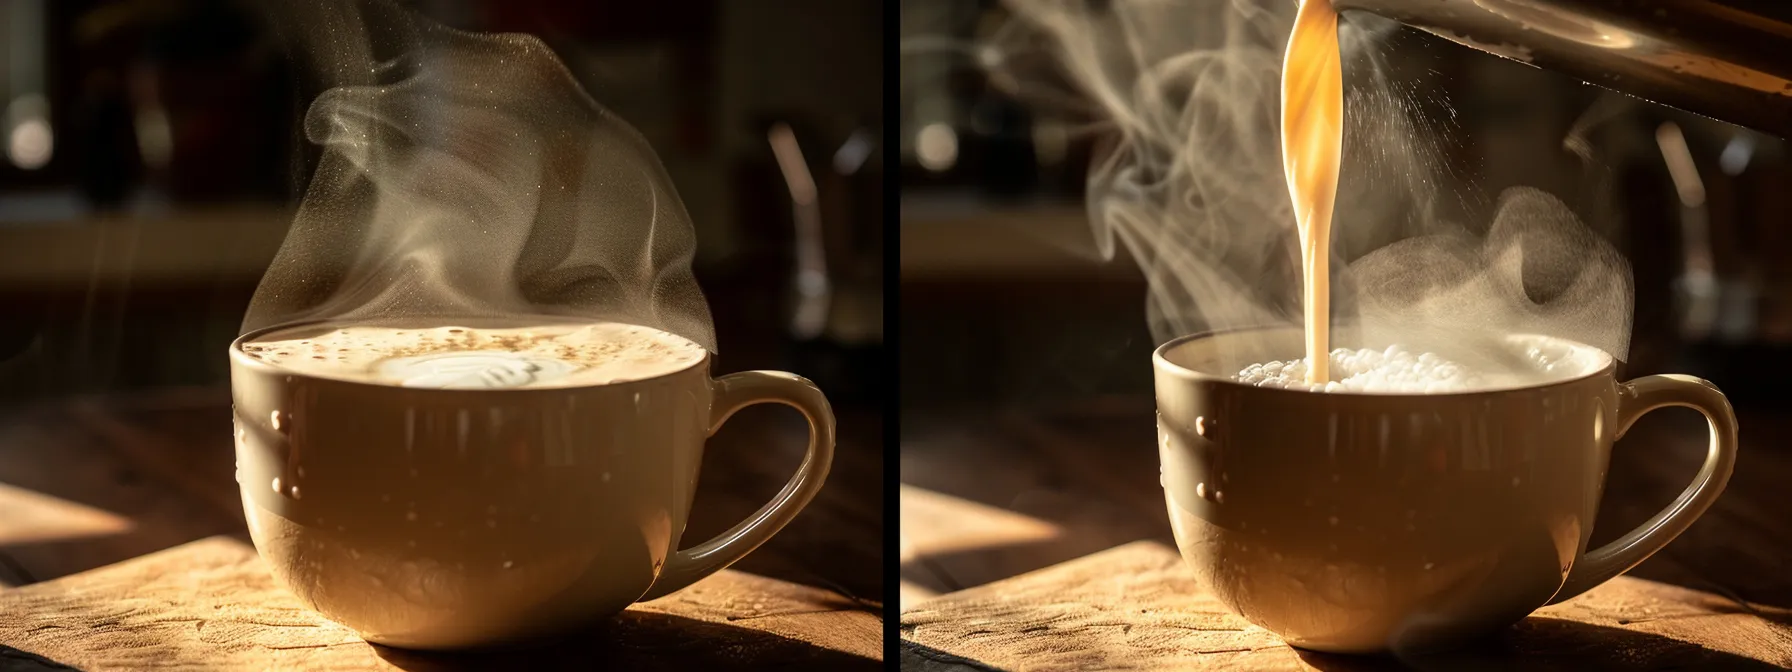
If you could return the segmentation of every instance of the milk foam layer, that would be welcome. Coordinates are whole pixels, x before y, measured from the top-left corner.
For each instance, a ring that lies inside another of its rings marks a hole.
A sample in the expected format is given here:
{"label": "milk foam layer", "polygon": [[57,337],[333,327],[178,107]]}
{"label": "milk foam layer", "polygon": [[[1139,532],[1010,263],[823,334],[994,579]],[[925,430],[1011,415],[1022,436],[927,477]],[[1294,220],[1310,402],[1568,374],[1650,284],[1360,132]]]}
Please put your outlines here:
{"label": "milk foam layer", "polygon": [[1562,353],[1550,353],[1533,347],[1523,352],[1519,370],[1494,373],[1479,371],[1429,352],[1415,353],[1395,344],[1383,350],[1334,349],[1329,356],[1331,380],[1317,384],[1308,382],[1309,367],[1306,358],[1252,364],[1233,376],[1234,380],[1255,386],[1319,392],[1356,392],[1404,394],[1465,392],[1526,382],[1541,382],[1578,369],[1583,366]]}
{"label": "milk foam layer", "polygon": [[242,345],[243,352],[251,358],[307,375],[409,387],[461,389],[489,389],[591,385],[646,379],[688,368],[703,358],[706,350],[687,339],[655,329],[617,323],[547,324],[493,328],[448,325],[416,328],[357,325],[298,328],[272,333]]}

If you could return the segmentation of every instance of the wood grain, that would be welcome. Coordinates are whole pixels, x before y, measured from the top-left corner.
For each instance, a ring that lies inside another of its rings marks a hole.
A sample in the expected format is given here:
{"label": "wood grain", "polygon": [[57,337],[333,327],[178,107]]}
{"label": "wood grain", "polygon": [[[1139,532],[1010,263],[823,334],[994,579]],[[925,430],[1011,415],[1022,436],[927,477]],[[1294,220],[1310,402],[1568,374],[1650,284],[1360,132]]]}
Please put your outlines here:
{"label": "wood grain", "polygon": [[1457,669],[1775,669],[1792,664],[1792,612],[1781,608],[1736,602],[1716,595],[1623,576],[1569,602],[1545,608],[1482,646],[1440,657],[1403,659],[1325,655],[1292,649],[1270,633],[1231,614],[1194,580],[1173,549],[1157,542],[1136,542],[1031,573],[926,601],[901,616],[904,669],[1103,670],[1188,669],[1220,670]]}
{"label": "wood grain", "polygon": [[[107,438],[78,420],[66,405],[43,405],[0,414],[0,482],[11,488],[0,507],[9,510],[0,517],[0,582],[18,585],[68,575],[205,537],[242,531],[240,512],[234,518],[165,485],[153,472],[137,465],[112,447]],[[229,469],[228,434],[219,439],[226,444],[220,457]],[[205,468],[205,463],[189,463],[196,470]],[[225,486],[235,486],[227,476]]]}
{"label": "wood grain", "polygon": [[0,643],[11,651],[86,670],[136,670],[157,667],[198,670],[263,669],[343,670],[516,668],[717,669],[770,666],[810,669],[874,669],[882,659],[882,621],[832,592],[726,570],[668,598],[637,606],[580,634],[533,648],[458,654],[417,653],[366,644],[351,631],[308,610],[277,585],[253,549],[235,539],[217,536],[97,570],[0,593]]}

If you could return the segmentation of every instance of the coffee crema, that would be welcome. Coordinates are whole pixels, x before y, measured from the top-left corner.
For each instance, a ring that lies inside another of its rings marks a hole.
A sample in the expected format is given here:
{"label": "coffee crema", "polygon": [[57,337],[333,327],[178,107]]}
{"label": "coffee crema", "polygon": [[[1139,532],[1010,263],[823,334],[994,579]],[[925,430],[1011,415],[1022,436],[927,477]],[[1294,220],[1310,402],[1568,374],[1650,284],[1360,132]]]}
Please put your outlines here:
{"label": "coffee crema", "polygon": [[419,388],[464,389],[534,388],[608,384],[652,378],[682,370],[698,363],[707,353],[701,346],[683,337],[648,327],[611,322],[561,323],[545,322],[498,327],[448,326],[402,327],[367,324],[306,326],[274,331],[242,344],[241,351],[253,359],[302,374],[349,381]]}

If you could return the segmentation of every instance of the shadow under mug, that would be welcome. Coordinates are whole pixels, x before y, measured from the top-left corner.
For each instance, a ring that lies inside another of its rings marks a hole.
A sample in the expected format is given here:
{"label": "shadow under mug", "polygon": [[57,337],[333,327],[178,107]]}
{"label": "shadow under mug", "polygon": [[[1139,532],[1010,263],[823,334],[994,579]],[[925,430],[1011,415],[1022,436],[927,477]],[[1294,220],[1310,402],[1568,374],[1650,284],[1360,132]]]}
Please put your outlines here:
{"label": "shadow under mug", "polygon": [[[1449,648],[1516,622],[1538,607],[1568,599],[1631,569],[1685,530],[1721,493],[1732,471],[1737,449],[1737,424],[1729,403],[1713,385],[1688,376],[1658,375],[1617,383],[1611,356],[1590,346],[1545,336],[1514,336],[1501,342],[1518,353],[1534,347],[1572,369],[1531,386],[1442,394],[1317,393],[1248,386],[1222,374],[1259,362],[1301,357],[1304,343],[1300,329],[1265,329],[1192,336],[1165,343],[1154,355],[1162,479],[1175,538],[1186,562],[1229,609],[1300,648],[1330,652],[1422,651]],[[1692,483],[1673,503],[1637,528],[1599,549],[1587,549],[1613,443],[1642,414],[1667,406],[1690,406],[1706,416],[1712,433],[1707,458]]]}
{"label": "shadow under mug", "polygon": [[[240,348],[270,329],[238,337],[229,349],[236,430],[237,474],[252,541],[276,578],[305,604],[372,642],[405,648],[448,649],[502,644],[559,634],[620,611],[632,603],[670,594],[740,559],[785,526],[815,496],[829,471],[834,447],[834,417],[822,392],[805,379],[783,372],[749,371],[711,379],[709,355],[689,367],[657,377],[602,385],[487,390],[410,388],[305,375],[248,357]],[[678,550],[694,496],[704,442],[739,408],[771,401],[802,411],[811,428],[807,453],[795,476],[767,505],[714,539]]]}

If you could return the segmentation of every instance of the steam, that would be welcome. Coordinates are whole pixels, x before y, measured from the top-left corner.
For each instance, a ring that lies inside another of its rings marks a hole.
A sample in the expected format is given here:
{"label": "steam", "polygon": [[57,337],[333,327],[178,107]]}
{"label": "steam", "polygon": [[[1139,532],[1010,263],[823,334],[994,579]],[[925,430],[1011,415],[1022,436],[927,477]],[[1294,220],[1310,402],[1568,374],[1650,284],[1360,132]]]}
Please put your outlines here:
{"label": "steam", "polygon": [[[1050,80],[1025,71],[1034,42],[1043,37],[1060,67],[1117,137],[1117,145],[1089,171],[1087,203],[1098,249],[1110,259],[1123,246],[1150,282],[1146,317],[1158,342],[1187,334],[1252,327],[1301,325],[1301,282],[1295,221],[1282,171],[1278,113],[1281,60],[1298,4],[1292,0],[1110,0],[1009,0],[1025,24],[1011,25],[979,52],[996,82],[1010,82],[1023,100],[1047,100]],[[1399,25],[1371,16],[1346,14],[1340,24],[1345,84],[1344,156],[1334,222],[1333,321],[1341,327],[1337,345],[1398,335],[1407,343],[1534,332],[1577,340],[1624,358],[1629,346],[1632,292],[1628,263],[1557,198],[1539,190],[1518,188],[1488,200],[1447,168],[1441,154],[1455,131],[1454,113],[1434,95],[1389,77],[1379,46],[1394,38]],[[1565,144],[1584,151],[1584,138]]]}
{"label": "steam", "polygon": [[531,36],[472,34],[437,25],[380,0],[317,2],[289,0],[279,5],[281,27],[298,47],[308,70],[329,88],[312,103],[303,120],[304,135],[323,150],[287,238],[253,298],[242,329],[305,321],[404,321],[521,316],[550,316],[631,323],[673,332],[715,350],[708,306],[689,269],[696,241],[687,213],[652,149],[632,127],[594,102],[547,47]]}

